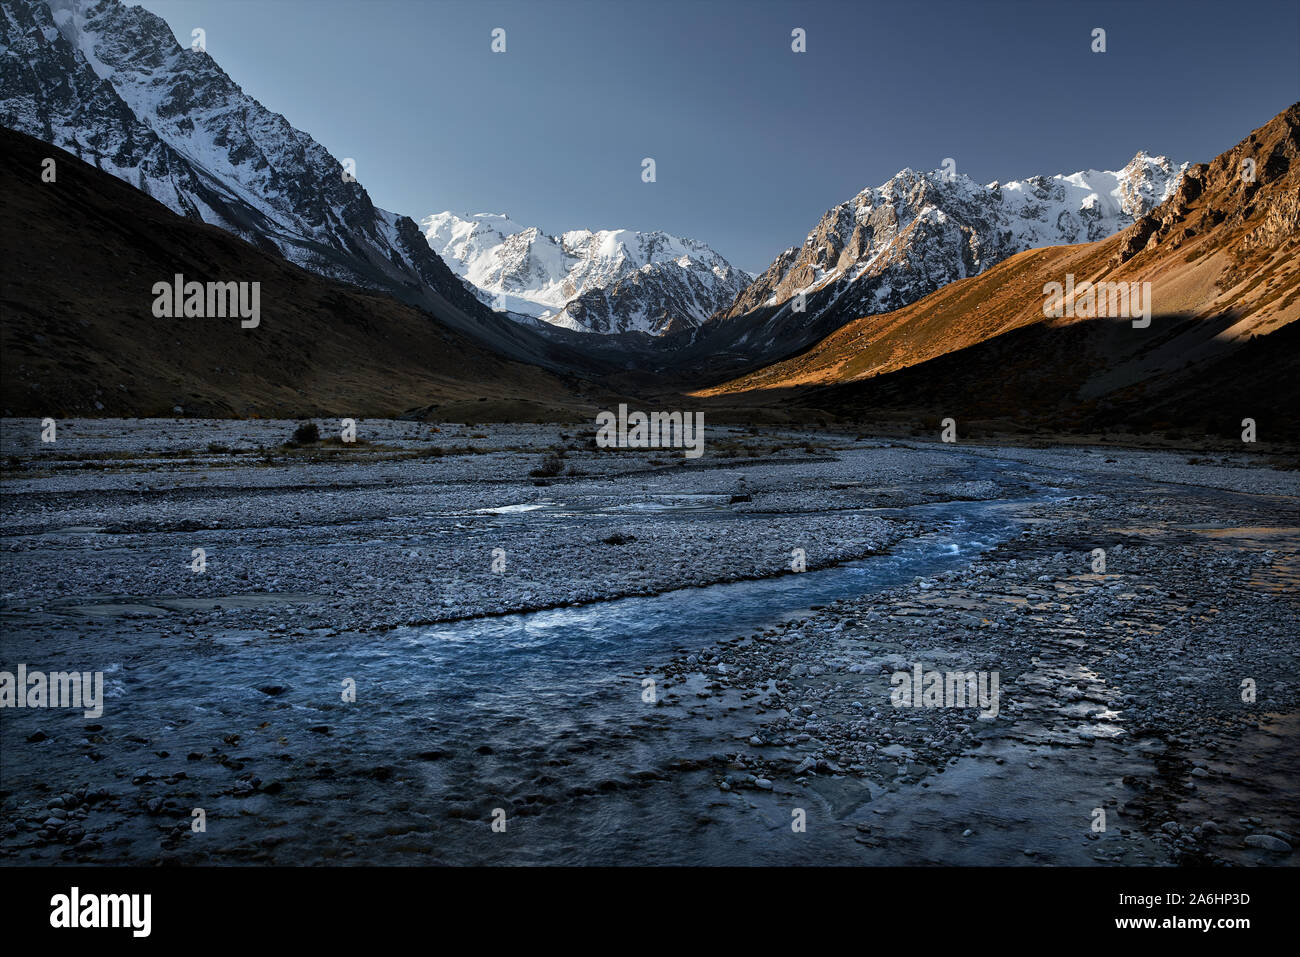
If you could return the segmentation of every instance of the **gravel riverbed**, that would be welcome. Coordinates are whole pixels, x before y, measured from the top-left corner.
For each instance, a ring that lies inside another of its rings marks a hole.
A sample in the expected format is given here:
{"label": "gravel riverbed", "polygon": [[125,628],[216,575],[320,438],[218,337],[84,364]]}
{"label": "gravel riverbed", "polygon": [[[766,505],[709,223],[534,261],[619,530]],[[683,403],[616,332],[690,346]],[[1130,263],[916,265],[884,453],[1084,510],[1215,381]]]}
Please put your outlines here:
{"label": "gravel riverbed", "polygon": [[[1243,454],[1192,463],[1180,453],[946,446],[841,435],[714,428],[700,460],[669,451],[599,451],[575,428],[362,421],[357,444],[285,445],[294,422],[84,420],[61,424],[56,443],[40,443],[40,422],[6,419],[1,430],[0,667],[103,673],[103,715],[42,708],[0,710],[0,861],[111,863],[729,863],[1292,864],[1300,812],[1296,609],[1300,571],[1300,479]],[[997,709],[898,706],[895,675],[919,670],[997,675]]]}

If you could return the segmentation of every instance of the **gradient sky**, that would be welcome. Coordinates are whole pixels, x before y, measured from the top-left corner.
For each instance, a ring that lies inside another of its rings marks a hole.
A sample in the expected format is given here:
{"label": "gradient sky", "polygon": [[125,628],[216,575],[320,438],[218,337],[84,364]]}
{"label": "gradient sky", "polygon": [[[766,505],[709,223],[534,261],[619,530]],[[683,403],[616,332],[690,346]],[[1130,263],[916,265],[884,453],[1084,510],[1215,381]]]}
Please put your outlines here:
{"label": "gradient sky", "polygon": [[[978,182],[1124,165],[1139,148],[1180,161],[1208,161],[1300,97],[1300,4],[1294,0],[1058,2],[946,0],[898,3],[628,0],[143,0],[142,5],[164,17],[186,46],[194,26],[206,29],[208,51],[244,89],[341,157],[356,158],[358,178],[380,206],[421,219],[434,211],[498,212],[553,233],[575,228],[660,229],[706,242],[736,265],[758,273],[781,249],[800,243],[824,211],[907,166],[933,170],[947,157]],[[1090,52],[1092,28],[1107,30],[1107,53]],[[507,53],[491,53],[491,29],[507,30]],[[792,28],[807,30],[807,53],[791,52]],[[641,159],[656,159],[657,183],[641,182]]]}

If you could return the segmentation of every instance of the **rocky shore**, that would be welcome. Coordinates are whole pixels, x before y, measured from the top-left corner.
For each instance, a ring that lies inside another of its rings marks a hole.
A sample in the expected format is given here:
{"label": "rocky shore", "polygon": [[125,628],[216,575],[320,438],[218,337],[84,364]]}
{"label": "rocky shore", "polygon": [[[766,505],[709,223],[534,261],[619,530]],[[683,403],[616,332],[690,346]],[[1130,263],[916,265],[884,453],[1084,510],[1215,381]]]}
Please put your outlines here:
{"label": "rocky shore", "polygon": [[[1158,452],[951,447],[841,435],[715,429],[700,461],[661,451],[608,453],[557,427],[362,423],[363,446],[285,445],[294,423],[73,422],[52,450],[30,440],[39,423],[5,420],[0,546],[1,664],[102,670],[108,692],[102,717],[52,709],[0,711],[0,862],[735,863],[1292,864],[1300,817],[1296,631],[1300,553],[1300,480],[1243,454],[1205,460]],[[864,571],[945,545],[959,511],[976,506],[1005,532],[929,574],[907,575],[832,600],[798,599],[824,569],[863,558]],[[899,673],[996,675],[997,708],[897,706]],[[601,628],[626,615],[627,638],[591,648],[556,644],[577,627]],[[670,639],[638,637],[637,618],[665,614],[657,601],[679,609]],[[355,674],[363,690],[351,705],[337,692],[340,674]],[[691,602],[704,585],[719,591],[708,619]],[[758,598],[786,614],[745,618]]]}
{"label": "rocky shore", "polygon": [[[846,812],[858,831],[853,840],[888,855],[864,860],[1015,862],[1016,856],[1058,863],[1291,863],[1297,825],[1300,748],[1295,738],[1298,546],[1294,507],[1262,515],[1253,501],[1182,488],[1178,495],[1084,494],[1022,510],[1027,530],[963,570],[883,593],[841,602],[789,625],[675,659],[663,672],[682,697],[704,698],[688,710],[697,715],[735,691],[753,696],[751,705],[729,717],[745,726],[715,783],[722,792],[764,790],[817,801],[835,819]],[[889,676],[921,666],[929,669],[1001,673],[1001,702],[998,717],[985,720],[973,709],[894,707]],[[1021,832],[1012,799],[1039,802],[1042,796],[1017,789],[1013,777],[1027,772],[1054,796],[1050,819]],[[947,810],[927,823],[929,841],[911,831],[916,814],[898,815],[902,803],[932,802],[931,787],[948,794]],[[854,815],[866,802],[884,797],[889,813]],[[1095,547],[1106,548],[1106,572],[1091,571]],[[966,778],[975,773],[979,782],[946,789],[943,776]],[[1106,830],[1093,829],[1097,807],[1106,811]],[[703,675],[707,685],[691,696],[691,681]]]}

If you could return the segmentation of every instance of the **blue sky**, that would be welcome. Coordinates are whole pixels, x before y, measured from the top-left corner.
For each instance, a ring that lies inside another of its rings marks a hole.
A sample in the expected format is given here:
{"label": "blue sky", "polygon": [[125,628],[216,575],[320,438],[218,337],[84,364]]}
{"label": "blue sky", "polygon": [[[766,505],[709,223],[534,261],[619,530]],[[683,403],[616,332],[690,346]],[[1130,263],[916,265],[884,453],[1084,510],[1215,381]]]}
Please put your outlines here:
{"label": "blue sky", "polygon": [[[341,157],[355,157],[358,177],[380,206],[420,219],[432,212],[507,212],[515,221],[557,233],[573,227],[659,229],[704,241],[741,268],[761,272],[781,249],[799,243],[825,210],[906,167],[933,169],[952,156],[959,170],[980,182],[1124,165],[1138,149],[1194,162],[1210,160],[1300,97],[1300,2],[1284,0],[1248,3],[927,0],[901,3],[628,0],[143,0],[142,5],[164,17],[187,46],[194,26],[206,30],[208,51],[244,89]],[[656,159],[657,183],[641,182],[642,158]],[[806,30],[807,53],[791,52],[791,29]],[[491,30],[506,29],[506,53],[491,52]],[[1106,29],[1107,52],[1090,52],[1095,27]]]}

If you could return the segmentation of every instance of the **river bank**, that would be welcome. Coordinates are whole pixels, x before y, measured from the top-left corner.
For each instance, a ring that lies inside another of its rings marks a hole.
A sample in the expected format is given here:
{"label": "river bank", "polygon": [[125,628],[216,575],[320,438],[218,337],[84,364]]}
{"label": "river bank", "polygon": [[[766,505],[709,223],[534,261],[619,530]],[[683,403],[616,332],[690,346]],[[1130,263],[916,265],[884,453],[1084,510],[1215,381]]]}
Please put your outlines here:
{"label": "river bank", "polygon": [[[283,448],[284,424],[188,423],[179,433],[143,424],[76,423],[59,451],[31,448],[5,421],[1,585],[5,664],[102,670],[108,691],[104,714],[4,710],[0,851],[6,861],[234,863],[1291,863],[1296,829],[1296,591],[1299,542],[1295,476],[1225,455],[1199,464],[1166,453],[924,446],[856,437],[722,430],[697,466],[664,454],[598,451],[554,427],[374,425],[361,449]],[[914,668],[997,673],[999,712],[893,706],[890,676]],[[560,474],[530,476],[555,449],[564,450]],[[193,548],[205,549],[206,570],[191,570]],[[193,809],[203,808],[208,830],[192,831]],[[1255,702],[1241,701],[1244,678],[1255,682]]]}

